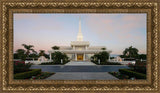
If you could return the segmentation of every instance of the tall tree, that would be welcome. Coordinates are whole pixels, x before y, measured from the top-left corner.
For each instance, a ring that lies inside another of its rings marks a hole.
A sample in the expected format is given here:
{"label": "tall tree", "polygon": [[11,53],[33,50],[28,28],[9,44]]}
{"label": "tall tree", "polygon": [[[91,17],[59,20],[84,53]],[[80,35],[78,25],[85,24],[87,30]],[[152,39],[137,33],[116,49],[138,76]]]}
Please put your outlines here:
{"label": "tall tree", "polygon": [[38,55],[36,51],[34,49],[31,54],[28,56],[31,58],[37,59],[38,57]]}
{"label": "tall tree", "polygon": [[19,59],[24,60],[26,59],[25,51],[26,52],[24,49],[18,49],[17,51],[16,49],[16,54],[17,54]]}
{"label": "tall tree", "polygon": [[30,53],[30,51],[34,52],[34,49],[31,49],[35,46],[31,45],[22,44],[22,47],[23,45],[26,50],[26,56],[28,57]]}
{"label": "tall tree", "polygon": [[99,59],[100,61],[101,62],[107,62],[107,60],[109,57],[109,53],[105,51],[101,52],[95,54],[91,57],[92,59],[93,60],[98,62]]}
{"label": "tall tree", "polygon": [[39,54],[39,58],[41,56],[43,56],[47,58],[49,58],[49,55],[45,53],[45,50],[40,50]]}
{"label": "tall tree", "polygon": [[123,55],[126,57],[132,58],[136,58],[138,55],[138,51],[139,53],[138,49],[131,46],[128,48],[127,48],[123,51]]}
{"label": "tall tree", "polygon": [[60,47],[56,46],[53,46],[52,49],[55,50],[59,50]]}
{"label": "tall tree", "polygon": [[44,56],[45,52],[44,50],[40,50],[39,56]]}
{"label": "tall tree", "polygon": [[145,54],[139,54],[139,59],[147,60],[145,59],[147,59],[147,55]]}
{"label": "tall tree", "polygon": [[53,62],[57,63],[55,64],[60,64],[61,62],[61,58],[63,61],[64,62],[69,62],[69,57],[64,53],[59,52],[55,52],[53,53],[52,54],[52,58]]}

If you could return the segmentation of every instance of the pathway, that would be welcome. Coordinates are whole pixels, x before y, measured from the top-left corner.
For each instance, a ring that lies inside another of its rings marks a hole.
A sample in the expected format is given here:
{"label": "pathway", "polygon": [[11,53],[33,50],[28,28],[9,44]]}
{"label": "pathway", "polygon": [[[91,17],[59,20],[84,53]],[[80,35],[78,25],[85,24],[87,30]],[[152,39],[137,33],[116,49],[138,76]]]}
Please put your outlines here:
{"label": "pathway", "polygon": [[59,72],[45,79],[48,80],[119,80],[117,78],[111,75],[107,72]]}
{"label": "pathway", "polygon": [[40,69],[44,72],[55,72],[55,74],[47,78],[46,80],[117,80],[117,78],[109,74],[108,72],[119,72],[117,71],[121,68],[129,68],[128,66],[122,65],[97,65],[91,62],[70,62],[64,65],[33,65],[32,64],[31,69]]}

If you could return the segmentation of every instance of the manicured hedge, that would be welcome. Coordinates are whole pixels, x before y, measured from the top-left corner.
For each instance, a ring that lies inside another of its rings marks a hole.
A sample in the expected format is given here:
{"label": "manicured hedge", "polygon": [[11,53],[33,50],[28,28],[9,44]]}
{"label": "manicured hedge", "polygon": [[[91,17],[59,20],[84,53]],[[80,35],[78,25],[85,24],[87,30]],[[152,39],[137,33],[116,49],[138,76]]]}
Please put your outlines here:
{"label": "manicured hedge", "polygon": [[14,75],[14,79],[24,79],[31,78],[31,77],[41,73],[41,69],[31,69],[31,71],[20,73],[18,73]]}
{"label": "manicured hedge", "polygon": [[115,62],[100,62],[100,64],[97,62],[92,62],[98,65],[123,65],[121,63]]}
{"label": "manicured hedge", "polygon": [[43,62],[45,63],[41,63],[40,65],[54,65],[54,62]]}
{"label": "manicured hedge", "polygon": [[137,79],[146,79],[146,75],[141,73],[135,72],[128,69],[119,69],[119,72],[122,74],[128,75],[130,78],[133,77],[135,77]]}
{"label": "manicured hedge", "polygon": [[63,62],[62,64],[57,62],[58,63],[52,62],[45,62],[40,64],[41,65],[62,65],[67,63],[69,62]]}

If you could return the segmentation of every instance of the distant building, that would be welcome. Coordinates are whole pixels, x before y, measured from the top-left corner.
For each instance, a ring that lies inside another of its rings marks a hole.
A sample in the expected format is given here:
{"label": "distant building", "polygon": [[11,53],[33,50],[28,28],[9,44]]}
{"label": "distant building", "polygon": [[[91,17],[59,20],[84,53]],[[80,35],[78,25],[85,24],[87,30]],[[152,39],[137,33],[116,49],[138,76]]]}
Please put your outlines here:
{"label": "distant building", "polygon": [[38,59],[38,61],[48,61],[47,57],[46,59],[45,56],[40,56]]}
{"label": "distant building", "polygon": [[[52,59],[51,57],[51,53],[53,53],[57,51],[64,53],[66,53],[72,62],[73,61],[90,61],[90,57],[96,53],[103,52],[101,51],[105,51],[107,50],[102,50],[103,48],[108,49],[104,46],[90,46],[90,45],[89,41],[83,41],[83,35],[81,31],[81,18],[79,21],[79,31],[77,37],[77,41],[71,41],[70,45],[72,46],[58,46],[61,48],[58,50],[52,50],[48,51],[50,54],[50,60]],[[112,51],[108,51],[106,52],[110,52]]]}
{"label": "distant building", "polygon": [[119,56],[115,57],[113,57],[115,58],[111,60],[113,61],[122,62],[124,60]]}

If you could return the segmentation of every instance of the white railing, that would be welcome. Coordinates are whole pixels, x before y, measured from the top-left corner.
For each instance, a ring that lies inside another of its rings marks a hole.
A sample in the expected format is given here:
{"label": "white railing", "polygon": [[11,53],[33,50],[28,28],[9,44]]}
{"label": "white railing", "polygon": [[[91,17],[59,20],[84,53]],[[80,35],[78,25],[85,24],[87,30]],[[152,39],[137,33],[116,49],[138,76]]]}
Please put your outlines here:
{"label": "white railing", "polygon": [[48,60],[50,61],[25,61],[25,63],[29,63],[29,62],[34,64],[37,65],[42,63],[51,62],[53,61]]}
{"label": "white railing", "polygon": [[135,64],[135,61],[114,61],[110,60],[109,62],[118,63],[120,63],[124,65],[128,65],[130,63],[131,64]]}

